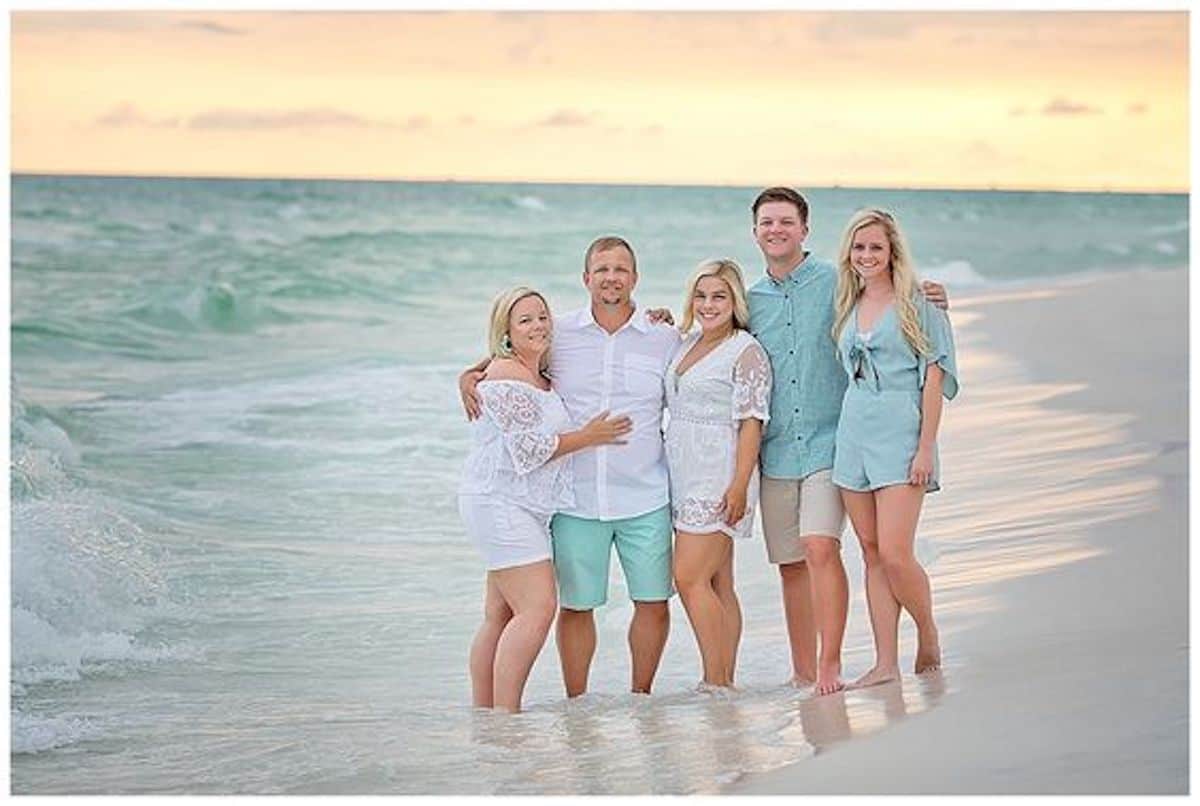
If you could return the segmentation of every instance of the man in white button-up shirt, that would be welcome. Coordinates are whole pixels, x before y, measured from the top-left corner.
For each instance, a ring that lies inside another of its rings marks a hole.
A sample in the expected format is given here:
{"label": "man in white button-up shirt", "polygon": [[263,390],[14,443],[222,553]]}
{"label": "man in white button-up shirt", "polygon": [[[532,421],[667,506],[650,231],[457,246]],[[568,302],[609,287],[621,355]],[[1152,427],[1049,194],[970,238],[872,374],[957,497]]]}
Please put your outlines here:
{"label": "man in white button-up shirt", "polygon": [[[556,317],[550,364],[552,380],[574,422],[582,423],[604,411],[631,416],[634,428],[626,443],[582,451],[574,457],[575,508],[555,515],[551,527],[560,606],[556,635],[565,688],[569,697],[585,693],[597,636],[592,611],[606,601],[612,546],[616,548],[635,610],[628,636],[632,659],[631,689],[649,693],[669,631],[669,598],[673,594],[671,560],[672,531],[667,471],[661,431],[666,367],[680,341],[678,331],[666,324],[652,324],[630,298],[637,281],[636,259],[630,245],[622,238],[606,237],[592,242],[585,255],[583,280],[592,300],[588,307]],[[473,380],[467,374],[464,381],[464,398],[473,396]]]}

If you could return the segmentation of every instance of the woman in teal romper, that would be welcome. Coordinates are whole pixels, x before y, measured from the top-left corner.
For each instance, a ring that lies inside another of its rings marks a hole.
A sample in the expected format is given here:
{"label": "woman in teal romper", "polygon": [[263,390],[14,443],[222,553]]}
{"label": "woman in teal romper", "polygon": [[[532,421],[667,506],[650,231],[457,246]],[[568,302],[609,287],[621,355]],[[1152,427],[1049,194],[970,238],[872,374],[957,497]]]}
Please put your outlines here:
{"label": "woman in teal romper", "polygon": [[936,439],[943,399],[953,399],[958,387],[952,331],[945,312],[928,303],[918,290],[906,242],[893,215],[871,208],[856,213],[845,230],[839,253],[834,337],[841,362],[849,378],[840,415],[832,480],[840,488],[845,507],[863,549],[868,605],[876,647],[876,663],[855,685],[875,685],[899,678],[898,629],[900,607],[908,611],[918,627],[916,673],[938,669],[940,652],[928,577],[914,556],[915,532],[925,494],[940,489]]}

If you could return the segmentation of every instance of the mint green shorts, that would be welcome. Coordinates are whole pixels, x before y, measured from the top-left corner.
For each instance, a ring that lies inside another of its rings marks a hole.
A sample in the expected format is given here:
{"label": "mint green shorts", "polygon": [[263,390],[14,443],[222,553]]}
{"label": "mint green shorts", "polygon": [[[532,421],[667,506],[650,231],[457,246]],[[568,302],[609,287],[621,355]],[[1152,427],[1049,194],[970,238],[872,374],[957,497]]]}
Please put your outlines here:
{"label": "mint green shorts", "polygon": [[554,567],[558,584],[560,607],[572,610],[590,610],[606,603],[607,597],[611,550],[615,542],[630,598],[639,602],[667,601],[674,592],[672,582],[672,524],[669,505],[648,513],[627,519],[604,521],[561,514],[554,515],[550,526]]}

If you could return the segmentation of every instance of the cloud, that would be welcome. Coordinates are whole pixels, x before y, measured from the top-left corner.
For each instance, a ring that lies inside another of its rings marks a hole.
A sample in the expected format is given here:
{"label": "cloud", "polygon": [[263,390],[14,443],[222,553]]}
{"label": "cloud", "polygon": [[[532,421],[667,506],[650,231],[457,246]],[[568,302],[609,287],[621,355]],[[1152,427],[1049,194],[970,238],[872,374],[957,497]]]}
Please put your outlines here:
{"label": "cloud", "polygon": [[572,110],[562,109],[536,123],[538,126],[547,127],[582,127],[592,125],[592,120],[588,115]]}
{"label": "cloud", "polygon": [[979,139],[972,140],[964,151],[964,155],[971,158],[993,158],[999,156],[1000,152],[996,148],[986,141]]}
{"label": "cloud", "polygon": [[473,116],[464,114],[459,116],[456,121],[458,125],[466,127],[475,125],[477,121]]}
{"label": "cloud", "polygon": [[1059,95],[1044,106],[1041,110],[1041,114],[1049,116],[1071,116],[1101,114],[1103,110],[1086,104],[1071,101]]}
{"label": "cloud", "polygon": [[643,133],[654,136],[662,134],[664,130],[662,124],[652,124],[642,129]]}
{"label": "cloud", "polygon": [[1017,106],[1010,108],[1009,113],[1010,116],[1017,117],[1023,116],[1028,112],[1024,106]]}
{"label": "cloud", "polygon": [[424,130],[429,128],[431,124],[431,120],[428,116],[421,115],[417,116],[410,116],[402,128],[411,131]]}
{"label": "cloud", "polygon": [[95,124],[100,126],[114,128],[151,127],[176,127],[180,124],[178,118],[151,119],[142,114],[133,103],[125,102],[118,105],[94,120]]}
{"label": "cloud", "polygon": [[188,120],[187,127],[196,130],[268,130],[291,129],[332,128],[391,128],[390,124],[372,120],[347,112],[331,108],[323,107],[286,110],[236,109],[227,108],[211,110],[192,117]]}
{"label": "cloud", "polygon": [[1127,108],[1127,113],[1130,115],[1141,115],[1148,111],[1148,106],[1143,102],[1138,102],[1136,103],[1131,103]]}
{"label": "cloud", "polygon": [[178,23],[176,27],[223,35],[242,35],[249,32],[244,29],[234,28],[223,24],[207,20],[187,20]]}
{"label": "cloud", "polygon": [[812,37],[820,41],[846,44],[865,39],[878,40],[903,40],[909,38],[917,26],[914,18],[909,15],[895,14],[842,12],[823,15],[810,30]]}

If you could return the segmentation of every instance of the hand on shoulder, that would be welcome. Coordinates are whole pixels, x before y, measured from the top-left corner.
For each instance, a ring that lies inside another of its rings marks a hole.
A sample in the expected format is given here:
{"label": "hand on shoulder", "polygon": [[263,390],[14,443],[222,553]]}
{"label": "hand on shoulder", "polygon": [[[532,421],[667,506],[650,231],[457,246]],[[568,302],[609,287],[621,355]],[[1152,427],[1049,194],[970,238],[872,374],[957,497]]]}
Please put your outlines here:
{"label": "hand on shoulder", "polygon": [[516,359],[500,357],[489,363],[484,380],[515,380],[527,382],[531,381],[529,370]]}

